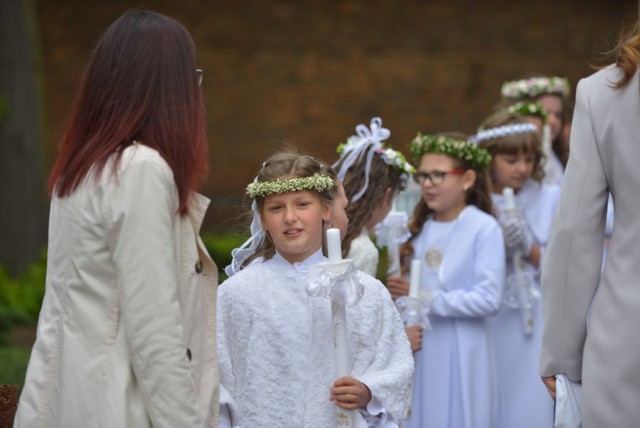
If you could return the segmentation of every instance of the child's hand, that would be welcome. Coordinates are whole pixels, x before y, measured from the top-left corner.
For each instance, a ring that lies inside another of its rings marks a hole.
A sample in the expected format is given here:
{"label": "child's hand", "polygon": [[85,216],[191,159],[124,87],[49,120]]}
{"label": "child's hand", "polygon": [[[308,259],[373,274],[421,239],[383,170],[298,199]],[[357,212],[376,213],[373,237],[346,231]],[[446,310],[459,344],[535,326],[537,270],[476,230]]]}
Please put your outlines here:
{"label": "child's hand", "polygon": [[409,291],[409,284],[408,280],[398,276],[391,276],[387,278],[387,288],[393,300],[395,300],[399,297],[408,295]]}
{"label": "child's hand", "polygon": [[524,257],[528,257],[532,251],[533,239],[527,225],[526,221],[519,218],[506,218],[501,221],[504,233],[506,252],[509,257],[516,251],[520,251]]}
{"label": "child's hand", "polygon": [[371,399],[371,393],[368,387],[364,384],[356,379],[349,376],[345,376],[337,380],[331,389],[330,400],[334,401],[337,406],[347,410],[351,410],[361,408],[366,408]]}
{"label": "child's hand", "polygon": [[414,353],[419,351],[422,347],[422,338],[423,328],[419,326],[413,326],[406,329],[406,333],[410,343],[412,352]]}

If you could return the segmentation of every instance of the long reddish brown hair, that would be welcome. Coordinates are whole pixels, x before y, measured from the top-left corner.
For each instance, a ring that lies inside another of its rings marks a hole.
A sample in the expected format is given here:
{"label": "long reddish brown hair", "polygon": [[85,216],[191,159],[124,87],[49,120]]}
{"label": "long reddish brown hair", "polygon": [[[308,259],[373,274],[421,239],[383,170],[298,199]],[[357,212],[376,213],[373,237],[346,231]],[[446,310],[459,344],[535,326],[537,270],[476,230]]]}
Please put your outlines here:
{"label": "long reddish brown hair", "polygon": [[640,63],[640,21],[637,21],[634,25],[623,30],[621,34],[617,45],[613,52],[616,56],[615,60],[616,64],[623,72],[623,77],[612,86],[616,89],[621,89],[633,78]]}
{"label": "long reddish brown hair", "polygon": [[94,50],[83,76],[70,113],[66,130],[59,147],[57,157],[48,182],[50,194],[63,198],[73,192],[92,169],[100,173],[111,156],[115,154],[117,164],[123,150],[135,141],[157,150],[172,169],[179,196],[179,213],[187,213],[187,205],[191,192],[196,189],[208,171],[203,98],[196,76],[195,47],[186,29],[174,19],[150,11],[134,10],[124,14],[110,26]]}

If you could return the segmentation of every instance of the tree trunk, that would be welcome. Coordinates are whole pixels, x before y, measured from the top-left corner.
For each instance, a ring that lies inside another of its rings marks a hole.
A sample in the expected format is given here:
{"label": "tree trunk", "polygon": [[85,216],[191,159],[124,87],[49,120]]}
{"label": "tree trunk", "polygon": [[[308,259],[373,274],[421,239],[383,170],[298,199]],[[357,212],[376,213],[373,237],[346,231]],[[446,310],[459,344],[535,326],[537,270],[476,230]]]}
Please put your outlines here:
{"label": "tree trunk", "polygon": [[0,262],[14,274],[20,272],[31,262],[39,258],[42,249],[46,243],[46,223],[48,215],[43,169],[44,147],[40,74],[39,62],[40,58],[38,28],[34,0],[0,0]]}

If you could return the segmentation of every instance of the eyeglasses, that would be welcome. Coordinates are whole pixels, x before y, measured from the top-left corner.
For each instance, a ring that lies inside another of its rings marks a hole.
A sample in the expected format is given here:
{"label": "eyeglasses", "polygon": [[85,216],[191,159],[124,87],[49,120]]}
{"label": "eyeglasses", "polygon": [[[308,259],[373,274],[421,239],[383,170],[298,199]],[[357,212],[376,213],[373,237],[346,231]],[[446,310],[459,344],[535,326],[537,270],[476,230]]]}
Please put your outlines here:
{"label": "eyeglasses", "polygon": [[203,77],[204,73],[202,69],[197,69],[195,70],[198,84],[200,86],[202,85]]}
{"label": "eyeglasses", "polygon": [[422,184],[428,179],[432,185],[438,185],[442,183],[447,175],[461,175],[465,173],[465,170],[461,169],[456,169],[448,171],[438,171],[428,172],[420,171],[415,174],[414,178],[417,183]]}

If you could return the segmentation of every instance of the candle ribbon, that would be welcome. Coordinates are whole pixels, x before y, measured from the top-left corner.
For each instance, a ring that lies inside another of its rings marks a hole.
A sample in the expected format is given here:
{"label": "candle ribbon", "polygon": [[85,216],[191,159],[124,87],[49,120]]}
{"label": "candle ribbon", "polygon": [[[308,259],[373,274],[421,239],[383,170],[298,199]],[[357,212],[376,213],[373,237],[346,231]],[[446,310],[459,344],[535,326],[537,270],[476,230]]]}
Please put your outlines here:
{"label": "candle ribbon", "polygon": [[358,304],[364,295],[364,286],[358,278],[358,270],[353,263],[348,262],[346,269],[342,272],[331,272],[321,268],[314,280],[309,283],[307,287],[308,296],[328,298],[334,303],[342,304],[348,307],[352,307]]}
{"label": "candle ribbon", "polygon": [[411,234],[407,227],[408,217],[405,212],[390,212],[376,230],[376,242],[379,247],[386,247],[391,248],[404,243],[410,238]]}
{"label": "candle ribbon", "polygon": [[419,298],[412,298],[408,296],[402,296],[396,299],[395,303],[400,315],[401,319],[406,327],[421,326],[426,332],[432,328],[428,316],[430,312],[432,299],[432,295],[427,289],[421,289]]}

